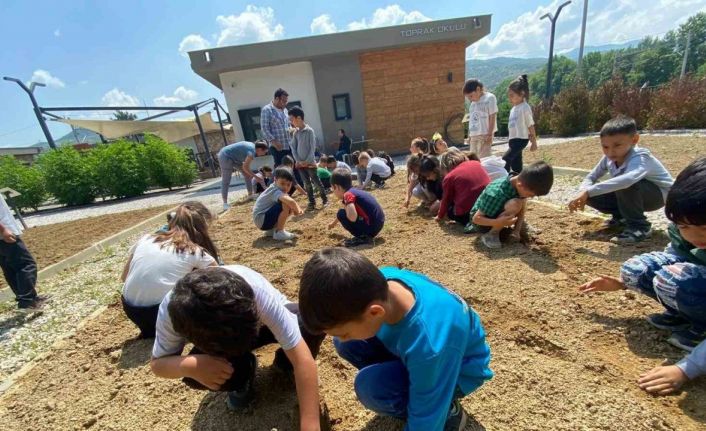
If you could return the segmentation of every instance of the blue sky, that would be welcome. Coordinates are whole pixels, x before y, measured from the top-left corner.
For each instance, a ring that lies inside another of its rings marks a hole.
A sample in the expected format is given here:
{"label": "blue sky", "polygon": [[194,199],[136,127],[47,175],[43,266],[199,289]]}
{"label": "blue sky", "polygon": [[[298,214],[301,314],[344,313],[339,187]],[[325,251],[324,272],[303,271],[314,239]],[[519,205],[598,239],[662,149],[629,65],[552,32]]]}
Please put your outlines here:
{"label": "blue sky", "polygon": [[[547,55],[548,23],[538,18],[549,10],[553,11],[561,1],[537,0],[473,1],[443,0],[429,1],[309,0],[304,8],[290,1],[131,1],[37,1],[4,0],[0,9],[0,39],[5,41],[0,54],[0,75],[48,83],[46,88],[38,88],[35,93],[42,106],[101,105],[182,105],[212,97],[222,97],[217,89],[193,73],[183,52],[203,47],[229,45],[429,20],[480,14],[493,14],[491,35],[470,48],[467,55],[482,58],[501,56],[542,57]],[[647,35],[661,35],[696,12],[706,10],[706,0],[590,0],[586,44],[595,45],[632,40]],[[0,146],[25,146],[44,140],[26,95],[14,84],[0,80]],[[562,14],[557,30],[557,51],[565,51],[577,47],[583,0],[575,0]],[[50,127],[55,138],[69,132],[68,126],[53,123]]]}

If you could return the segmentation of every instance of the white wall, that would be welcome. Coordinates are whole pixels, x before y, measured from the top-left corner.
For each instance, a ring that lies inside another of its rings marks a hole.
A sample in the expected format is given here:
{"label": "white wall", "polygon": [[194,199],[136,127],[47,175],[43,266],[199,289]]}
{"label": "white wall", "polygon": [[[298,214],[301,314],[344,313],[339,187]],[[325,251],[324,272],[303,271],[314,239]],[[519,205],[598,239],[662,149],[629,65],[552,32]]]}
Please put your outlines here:
{"label": "white wall", "polygon": [[202,151],[197,148],[196,142],[194,137],[189,137],[173,143],[174,145],[179,147],[182,148],[192,149],[195,153],[198,153]]}
{"label": "white wall", "polygon": [[318,143],[322,142],[323,134],[317,97],[312,68],[310,62],[299,62],[289,64],[239,71],[221,73],[220,78],[228,108],[233,123],[236,140],[243,140],[243,134],[237,110],[262,107],[272,101],[274,93],[277,88],[282,88],[288,92],[290,101],[301,101],[305,116],[305,120],[316,132]]}

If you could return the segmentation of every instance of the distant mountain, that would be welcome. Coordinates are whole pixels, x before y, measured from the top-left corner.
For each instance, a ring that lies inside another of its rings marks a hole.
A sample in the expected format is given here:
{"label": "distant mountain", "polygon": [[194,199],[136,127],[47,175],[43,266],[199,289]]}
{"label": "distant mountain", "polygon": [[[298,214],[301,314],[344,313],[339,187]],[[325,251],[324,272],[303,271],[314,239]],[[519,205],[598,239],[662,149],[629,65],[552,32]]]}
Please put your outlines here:
{"label": "distant mountain", "polygon": [[538,70],[546,64],[546,59],[540,58],[525,58],[500,57],[484,60],[472,59],[466,60],[466,78],[472,77],[477,78],[484,84],[485,88],[492,90],[503,80],[510,77],[515,77],[524,73],[529,74]]}
{"label": "distant mountain", "polygon": [[77,127],[73,131],[68,133],[60,138],[54,140],[57,145],[69,144],[71,145],[80,143],[81,144],[93,144],[101,142],[100,136],[96,133],[90,130],[82,128]]}
{"label": "distant mountain", "polygon": [[[528,58],[499,57],[484,60],[476,59],[468,59],[466,62],[466,78],[474,77],[479,79],[483,83],[486,88],[493,90],[499,83],[508,78],[517,76],[524,73],[530,74],[542,68],[547,63],[547,58]],[[584,51],[584,55],[592,52],[603,52],[623,49],[635,47],[639,44],[640,40],[635,40],[619,44],[610,44],[595,46],[585,46]],[[557,55],[563,55],[577,62],[579,49],[577,48],[571,50],[557,53]]]}

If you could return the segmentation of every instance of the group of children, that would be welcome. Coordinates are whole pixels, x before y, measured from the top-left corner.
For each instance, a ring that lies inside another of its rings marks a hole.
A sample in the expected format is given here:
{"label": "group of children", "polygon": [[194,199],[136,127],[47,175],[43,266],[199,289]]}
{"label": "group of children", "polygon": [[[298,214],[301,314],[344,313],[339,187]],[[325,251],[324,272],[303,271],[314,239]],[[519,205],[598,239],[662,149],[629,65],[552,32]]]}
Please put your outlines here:
{"label": "group of children", "polygon": [[[211,213],[198,202],[182,203],[161,232],[141,238],[132,249],[124,271],[123,308],[145,337],[155,337],[150,367],[157,376],[183,380],[190,388],[228,392],[228,407],[239,411],[253,402],[256,358],[251,351],[267,344],[279,344],[273,366],[294,379],[299,402],[301,430],[319,430],[319,399],[316,357],[326,334],[331,336],[338,355],[358,370],[353,388],[363,406],[381,415],[406,419],[408,430],[462,430],[467,418],[459,400],[492,378],[490,352],[479,316],[460,297],[427,276],[407,270],[377,266],[361,254],[346,248],[328,248],[315,252],[305,265],[300,280],[298,302],[291,302],[257,271],[240,265],[222,265],[218,250],[208,235]],[[639,377],[639,387],[658,395],[677,390],[686,380],[706,373],[706,191],[706,157],[693,162],[672,183],[668,173],[648,151],[635,147],[639,139],[631,119],[609,120],[600,134],[605,156],[583,184],[579,196],[568,205],[573,212],[587,204],[612,215],[609,227],[625,227],[615,242],[632,243],[649,237],[644,211],[663,205],[672,224],[669,229],[670,244],[665,251],[639,255],[624,264],[619,278],[604,276],[580,286],[581,292],[608,291],[629,288],[653,297],[665,306],[666,312],[649,318],[652,325],[671,331],[670,343],[693,352],[676,365],[656,368]],[[481,242],[491,248],[500,247],[501,231],[521,238],[530,232],[525,220],[527,198],[548,194],[553,182],[552,167],[541,161],[524,167],[516,161],[529,141],[536,148],[536,138],[526,108],[518,108],[514,125],[517,136],[504,161],[463,152],[437,140],[414,139],[407,165],[406,208],[414,196],[440,220],[447,218],[464,226],[464,232],[482,232]],[[324,205],[328,202],[325,189],[315,169],[327,169],[332,193],[343,205],[328,228],[341,224],[353,236],[343,244],[350,247],[370,243],[383,227],[386,218],[382,206],[364,188],[373,183],[381,187],[394,171],[389,159],[365,152],[351,154],[360,184],[354,188],[351,168],[336,159],[322,156],[317,167],[310,144],[312,137],[300,110],[289,110],[297,129],[293,139],[293,157],[272,170],[260,170],[261,179],[270,184],[261,191],[253,207],[254,225],[279,241],[294,238],[284,229],[288,218],[304,212],[292,195],[298,190],[314,202],[313,188],[317,188]],[[492,106],[491,98],[470,80],[463,90],[486,108]],[[488,124],[472,124],[481,134],[494,129],[492,114],[477,117]],[[525,95],[526,77],[520,77],[509,89]],[[187,342],[195,345],[187,355],[181,354]],[[294,171],[299,173],[307,190],[297,184]],[[475,138],[477,148],[487,144],[486,138]],[[612,178],[596,182],[605,171]]]}

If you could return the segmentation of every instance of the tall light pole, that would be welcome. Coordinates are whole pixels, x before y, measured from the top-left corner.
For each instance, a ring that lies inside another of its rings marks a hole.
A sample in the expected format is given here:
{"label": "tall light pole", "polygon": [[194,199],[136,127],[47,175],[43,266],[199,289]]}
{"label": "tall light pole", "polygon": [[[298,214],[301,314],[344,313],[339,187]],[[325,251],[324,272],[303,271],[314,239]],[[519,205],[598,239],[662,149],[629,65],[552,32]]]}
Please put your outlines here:
{"label": "tall light pole", "polygon": [[546,93],[545,98],[548,99],[551,97],[551,81],[552,73],[553,53],[554,49],[555,29],[555,25],[561,11],[564,7],[571,3],[571,0],[568,0],[559,6],[556,11],[554,15],[548,13],[539,18],[544,20],[545,18],[550,19],[551,25],[550,47],[547,71],[546,89]]}
{"label": "tall light pole", "polygon": [[33,92],[36,86],[45,86],[45,84],[34,82],[31,83],[29,88],[20,80],[16,78],[8,77],[2,78],[7,81],[11,81],[17,83],[29,96],[34,109],[35,114],[39,122],[41,128],[47,140],[48,145],[53,149],[57,149],[55,143],[40,109],[36,100],[34,96]]}
{"label": "tall light pole", "polygon": [[581,33],[577,69],[578,67],[578,75],[581,76],[583,55],[584,53],[584,47],[586,27],[588,6],[588,0],[584,0],[584,4],[583,13]]}

